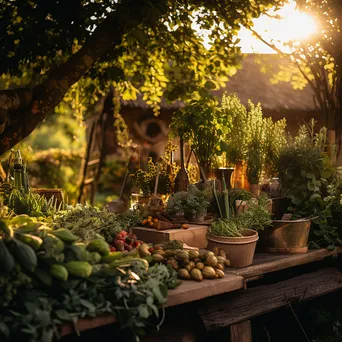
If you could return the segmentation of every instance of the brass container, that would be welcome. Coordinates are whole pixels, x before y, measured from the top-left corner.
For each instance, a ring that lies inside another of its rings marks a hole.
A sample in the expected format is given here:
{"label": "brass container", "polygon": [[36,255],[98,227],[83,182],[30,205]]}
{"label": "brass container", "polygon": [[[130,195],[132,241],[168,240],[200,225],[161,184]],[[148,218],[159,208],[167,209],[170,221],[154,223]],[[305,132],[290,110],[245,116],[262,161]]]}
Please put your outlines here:
{"label": "brass container", "polygon": [[267,251],[273,253],[285,253],[289,254],[302,253],[306,253],[308,249],[308,240],[310,229],[311,223],[311,219],[302,219],[294,221],[280,220],[274,220],[272,226],[266,228],[265,232],[267,244]]}

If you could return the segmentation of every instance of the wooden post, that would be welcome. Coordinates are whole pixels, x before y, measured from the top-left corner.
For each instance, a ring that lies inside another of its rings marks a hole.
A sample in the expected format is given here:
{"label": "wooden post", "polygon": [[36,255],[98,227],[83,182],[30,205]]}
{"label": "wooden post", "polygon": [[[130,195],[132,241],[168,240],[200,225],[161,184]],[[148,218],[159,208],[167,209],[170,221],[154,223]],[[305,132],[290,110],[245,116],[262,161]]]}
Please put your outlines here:
{"label": "wooden post", "polygon": [[250,320],[239,323],[230,326],[230,342],[252,342],[252,337],[251,322]]}

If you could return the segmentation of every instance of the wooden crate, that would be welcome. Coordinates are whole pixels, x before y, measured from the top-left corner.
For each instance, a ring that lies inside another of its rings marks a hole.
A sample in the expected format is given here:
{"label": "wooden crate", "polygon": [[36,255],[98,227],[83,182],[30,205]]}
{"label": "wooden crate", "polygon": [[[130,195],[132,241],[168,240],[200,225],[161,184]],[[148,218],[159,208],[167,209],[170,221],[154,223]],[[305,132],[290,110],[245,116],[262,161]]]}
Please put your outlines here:
{"label": "wooden crate", "polygon": [[179,240],[188,245],[194,247],[203,248],[207,248],[207,241],[206,237],[208,226],[206,225],[189,225],[189,229],[174,229],[158,231],[158,230],[152,228],[138,227],[133,227],[132,232],[141,240],[148,243],[152,243],[156,244],[171,240]]}

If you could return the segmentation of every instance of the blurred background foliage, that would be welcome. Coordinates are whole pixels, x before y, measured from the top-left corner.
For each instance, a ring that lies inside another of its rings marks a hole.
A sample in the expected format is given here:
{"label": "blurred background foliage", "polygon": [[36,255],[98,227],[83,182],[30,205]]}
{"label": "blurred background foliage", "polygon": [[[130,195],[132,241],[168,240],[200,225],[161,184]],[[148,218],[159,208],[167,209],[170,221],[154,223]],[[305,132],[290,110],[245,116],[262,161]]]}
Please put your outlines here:
{"label": "blurred background foliage", "polygon": [[[27,165],[27,169],[30,177],[31,186],[37,188],[63,188],[65,198],[69,203],[73,203],[77,200],[81,163],[84,156],[86,145],[86,127],[82,119],[75,117],[74,112],[68,106],[64,106],[62,110],[50,116],[26,139],[15,147],[20,150],[24,161]],[[6,172],[8,168],[7,163],[9,152],[1,157],[2,166]]]}

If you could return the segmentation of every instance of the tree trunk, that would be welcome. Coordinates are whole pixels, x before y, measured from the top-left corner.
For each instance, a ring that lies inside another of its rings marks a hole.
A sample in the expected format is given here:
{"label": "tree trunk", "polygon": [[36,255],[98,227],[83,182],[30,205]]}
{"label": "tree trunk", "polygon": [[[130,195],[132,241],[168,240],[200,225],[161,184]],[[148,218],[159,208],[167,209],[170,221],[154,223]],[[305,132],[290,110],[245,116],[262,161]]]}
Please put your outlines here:
{"label": "tree trunk", "polygon": [[[126,21],[127,15],[127,6],[119,5],[95,30],[89,37],[80,50],[70,57],[68,61],[52,70],[47,80],[42,84],[38,86],[31,91],[27,89],[20,90],[6,90],[0,91],[0,156],[30,134],[36,127],[40,123],[46,118],[63,99],[65,95],[72,85],[79,81],[94,63],[107,52],[110,47],[120,45],[124,34],[140,25],[145,18],[140,14],[147,11],[146,5],[143,1],[140,8],[132,7],[132,15],[131,28]],[[151,26],[160,18],[154,13],[154,18],[149,18]],[[125,15],[121,15],[123,11]]]}

